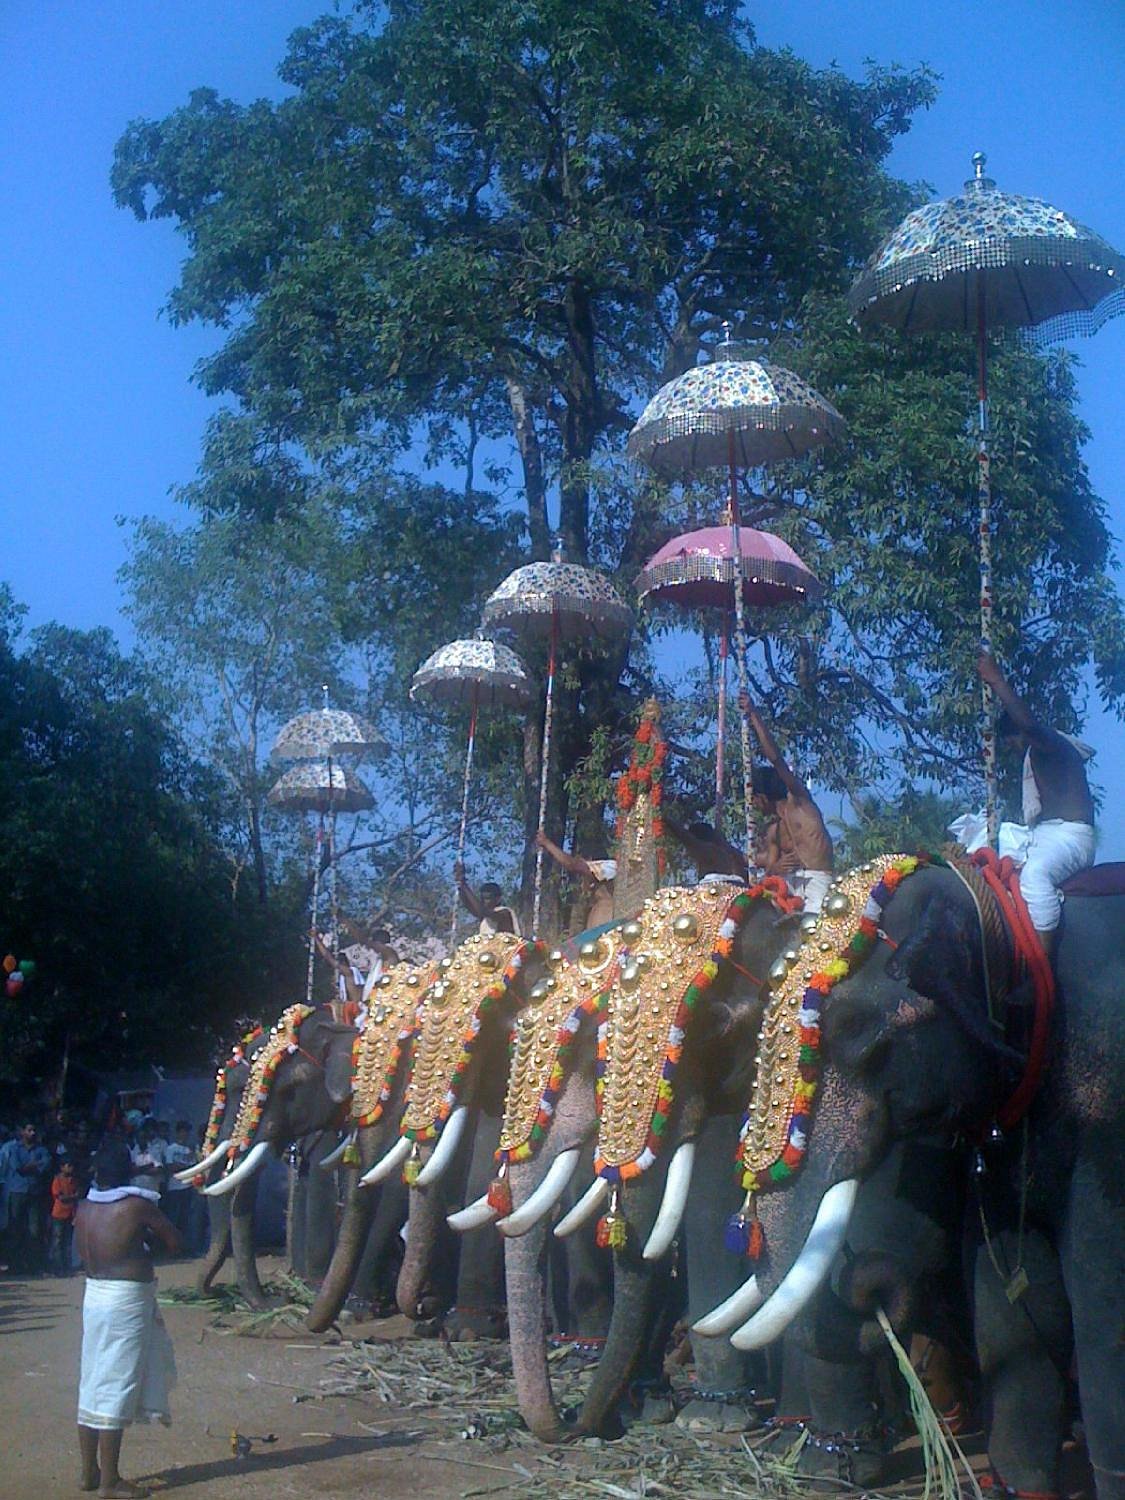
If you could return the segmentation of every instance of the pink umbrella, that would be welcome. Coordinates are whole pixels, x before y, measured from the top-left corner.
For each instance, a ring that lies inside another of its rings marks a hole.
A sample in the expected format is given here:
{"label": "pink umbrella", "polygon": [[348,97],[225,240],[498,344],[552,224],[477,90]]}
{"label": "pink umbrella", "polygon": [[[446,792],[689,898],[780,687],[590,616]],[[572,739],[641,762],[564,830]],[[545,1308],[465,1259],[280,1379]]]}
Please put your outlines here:
{"label": "pink umbrella", "polygon": [[[702,528],[670,539],[652,557],[638,575],[635,584],[642,599],[672,603],[685,608],[731,608],[735,570],[732,526]],[[771,533],[739,527],[743,602],[748,606],[764,606],[796,601],[807,602],[818,599],[824,591],[819,581],[787,543]]]}
{"label": "pink umbrella", "polygon": [[[717,608],[728,612],[735,601],[735,536],[741,559],[741,603],[745,606],[769,606],[790,602],[810,602],[820,597],[824,588],[789,545],[775,535],[750,528],[727,526],[704,528],[674,537],[657,551],[634,580],[642,601],[674,604],[684,608]],[[724,790],[728,632],[724,624],[721,647],[716,757],[716,821],[721,824]],[[744,734],[744,758],[748,751]],[[740,660],[745,648],[740,644]]]}

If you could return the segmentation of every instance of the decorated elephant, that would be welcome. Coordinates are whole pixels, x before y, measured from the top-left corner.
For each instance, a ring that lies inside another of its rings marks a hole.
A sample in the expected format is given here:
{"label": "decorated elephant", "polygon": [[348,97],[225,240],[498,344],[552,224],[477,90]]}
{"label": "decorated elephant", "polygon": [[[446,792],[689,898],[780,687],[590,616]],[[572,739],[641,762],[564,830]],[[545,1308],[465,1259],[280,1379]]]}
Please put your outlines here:
{"label": "decorated elephant", "polygon": [[[739,1348],[758,1348],[775,1338],[810,1304],[851,1234],[859,1184],[873,1180],[898,1145],[948,1151],[960,1137],[983,1142],[967,1221],[977,1229],[972,1247],[975,1334],[983,1384],[989,1455],[997,1481],[1017,1492],[1056,1493],[1071,1348],[1076,1354],[1085,1434],[1101,1500],[1125,1494],[1125,1342],[1120,1288],[1125,1282],[1125,1196],[1119,1178],[1125,1154],[1125,1119],[1116,1092],[1125,1073],[1125,1042],[1117,986],[1125,926],[1125,895],[1068,898],[1056,956],[1053,1006],[1048,967],[1032,932],[1023,945],[1030,980],[1022,980],[1007,933],[1023,929],[1022,911],[995,871],[889,855],[838,880],[823,916],[770,994],[741,1154],[747,1213],[764,1248],[756,1274],[710,1325],[727,1323]],[[838,1288],[854,1311],[893,1295],[894,1285],[877,1286],[875,1298],[861,1273]]]}
{"label": "decorated elephant", "polygon": [[[704,1153],[697,1148],[706,1123],[744,1102],[752,1075],[754,1043],[761,1016],[758,983],[731,985],[735,973],[762,976],[799,921],[783,883],[771,880],[747,892],[725,883],[705,882],[696,888],[664,890],[647,903],[640,916],[584,945],[574,966],[557,965],[552,982],[519,1018],[496,1181],[486,1203],[471,1204],[464,1216],[496,1216],[505,1235],[511,1348],[521,1410],[532,1431],[548,1442],[565,1433],[551,1390],[546,1355],[542,1261],[548,1220],[596,1133],[596,1177],[588,1192],[554,1229],[564,1238],[603,1209],[598,1237],[614,1254],[614,1308],[605,1347],[578,1421],[577,1431],[607,1435],[618,1432],[618,1405],[647,1349],[663,1343],[652,1331],[669,1307],[670,1250],[682,1223],[697,1169],[706,1200],[730,1191],[730,1162],[721,1138],[708,1134]],[[715,1305],[740,1279],[740,1261],[688,1231],[695,1276],[690,1292],[696,1311]],[[747,1380],[746,1360],[712,1344],[702,1351],[697,1375],[707,1391],[741,1391]]]}
{"label": "decorated elephant", "polygon": [[[326,1151],[351,1098],[354,1027],[337,1021],[330,1007],[289,1006],[249,1059],[247,1078],[241,1090],[226,1147],[227,1166],[224,1172],[202,1190],[212,1200],[233,1193],[232,1226],[243,1202],[252,1198],[256,1176],[270,1155],[280,1156],[295,1143],[302,1143],[313,1160]],[[319,1206],[324,1227],[309,1239],[306,1226],[319,1216],[302,1200],[307,1192],[290,1196],[291,1249],[296,1251],[297,1268],[308,1271],[327,1262],[329,1250],[322,1238],[330,1234],[335,1212],[335,1190],[320,1173],[330,1193]],[[263,1298],[255,1273],[253,1278],[254,1302]],[[321,1190],[321,1182],[314,1179],[313,1195]]]}
{"label": "decorated elephant", "polygon": [[[210,1245],[197,1275],[197,1288],[202,1295],[209,1291],[218,1273],[234,1253],[236,1286],[252,1306],[264,1306],[265,1300],[257,1270],[254,1241],[254,1220],[258,1179],[252,1178],[233,1194],[208,1198]],[[215,1092],[203,1144],[203,1156],[199,1163],[176,1174],[178,1178],[200,1188],[216,1178],[226,1164],[244,1090],[250,1076],[252,1059],[265,1043],[265,1034],[259,1027],[240,1041],[217,1071]]]}

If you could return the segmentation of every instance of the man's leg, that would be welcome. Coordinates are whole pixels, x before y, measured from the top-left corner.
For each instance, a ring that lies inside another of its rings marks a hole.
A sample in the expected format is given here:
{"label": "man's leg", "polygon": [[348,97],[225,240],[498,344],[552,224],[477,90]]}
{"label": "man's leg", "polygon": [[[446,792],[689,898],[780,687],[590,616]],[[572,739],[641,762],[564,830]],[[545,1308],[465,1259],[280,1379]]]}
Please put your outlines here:
{"label": "man's leg", "polygon": [[122,1429],[100,1431],[98,1446],[101,1476],[99,1494],[104,1497],[144,1497],[151,1493],[147,1488],[122,1480],[119,1470],[120,1451],[123,1435]]}
{"label": "man's leg", "polygon": [[93,1491],[98,1488],[101,1476],[98,1465],[98,1448],[99,1430],[78,1424],[81,1469],[80,1488],[84,1491]]}

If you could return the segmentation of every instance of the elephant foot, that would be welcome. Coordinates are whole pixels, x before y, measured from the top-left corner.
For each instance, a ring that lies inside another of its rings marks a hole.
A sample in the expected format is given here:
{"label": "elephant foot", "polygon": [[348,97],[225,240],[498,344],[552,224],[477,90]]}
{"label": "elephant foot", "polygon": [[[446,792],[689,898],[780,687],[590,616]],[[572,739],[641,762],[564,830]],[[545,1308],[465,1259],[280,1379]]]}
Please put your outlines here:
{"label": "elephant foot", "polygon": [[675,1416],[675,1424],[683,1430],[699,1434],[728,1432],[737,1433],[751,1431],[763,1423],[756,1407],[756,1392],[748,1387],[741,1390],[715,1391],[695,1390],[690,1399]]}
{"label": "elephant foot", "polygon": [[885,1478],[888,1467],[888,1443],[883,1429],[875,1425],[853,1433],[822,1433],[798,1419],[776,1419],[769,1424],[772,1429],[768,1438],[757,1449],[781,1460],[796,1477],[833,1480],[861,1488],[880,1483]]}
{"label": "elephant foot", "polygon": [[657,1386],[646,1384],[636,1384],[631,1389],[627,1400],[623,1402],[620,1411],[623,1426],[627,1428],[637,1425],[669,1425],[675,1420],[675,1407],[671,1386]]}
{"label": "elephant foot", "polygon": [[444,1320],[444,1334],[451,1342],[472,1342],[486,1340],[501,1340],[506,1338],[508,1330],[506,1309],[502,1307],[477,1307],[455,1306],[449,1311]]}
{"label": "elephant foot", "polygon": [[379,1321],[398,1315],[398,1308],[393,1298],[382,1298],[368,1299],[349,1295],[345,1302],[344,1309],[356,1322]]}

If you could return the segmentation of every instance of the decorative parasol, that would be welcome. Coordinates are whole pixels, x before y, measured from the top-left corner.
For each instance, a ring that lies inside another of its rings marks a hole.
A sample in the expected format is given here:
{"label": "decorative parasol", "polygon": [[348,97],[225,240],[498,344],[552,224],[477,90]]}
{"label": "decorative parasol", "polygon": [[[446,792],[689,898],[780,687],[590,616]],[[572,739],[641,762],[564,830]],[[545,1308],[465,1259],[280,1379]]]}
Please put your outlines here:
{"label": "decorative parasol", "polygon": [[[520,707],[529,703],[532,695],[532,685],[525,666],[515,652],[503,645],[484,638],[456,640],[438,649],[415,671],[410,690],[411,699],[422,697],[443,704],[469,704],[470,718],[463,778],[461,814],[457,848],[457,863],[463,862],[466,834],[470,783],[474,754],[478,712],[481,706]],[[459,897],[455,889],[450,934],[450,950],[455,944]]]}
{"label": "decorative parasol", "polygon": [[[658,550],[637,576],[636,585],[642,600],[673,603],[686,608],[729,608],[736,572],[730,527],[711,527],[676,536]],[[748,606],[763,606],[803,600],[814,601],[824,592],[819,581],[787,543],[770,533],[743,527],[739,529],[743,601]]]}
{"label": "decorative parasol", "polygon": [[[991,476],[988,445],[987,332],[989,327],[1037,327],[1041,340],[1096,332],[1105,321],[1125,310],[1125,260],[1100,237],[1044,201],[1003,192],[983,173],[987,158],[980,152],[973,155],[974,176],[965,183],[963,194],[913,210],[875,252],[850,291],[849,304],[856,321],[865,327],[887,325],[907,334],[959,330],[976,332],[978,355],[979,514],[981,647],[992,650]],[[997,791],[992,688],[983,684],[982,731],[989,836],[994,842],[997,828]]]}
{"label": "decorative parasol", "polygon": [[298,715],[288,721],[280,730],[271,754],[274,759],[285,760],[327,759],[340,754],[354,755],[363,758],[386,751],[386,741],[372,723],[349,711],[330,708],[328,704],[328,687],[323,686],[324,706],[320,709]]}
{"label": "decorative parasol", "polygon": [[[322,852],[326,841],[329,851],[329,890],[332,915],[332,940],[334,949],[338,940],[335,880],[335,817],[340,812],[357,812],[373,806],[374,798],[364,782],[351,770],[328,758],[300,760],[283,773],[267,795],[267,801],[279,809],[296,813],[313,813],[317,815],[306,986],[306,1003],[311,1003],[315,965],[315,943],[319,917]],[[316,715],[308,714],[301,717],[311,719]]]}
{"label": "decorative parasol", "polygon": [[[771,362],[720,357],[711,363],[694,366],[656,392],[629,435],[627,453],[665,475],[681,475],[730,464],[746,469],[801,456],[812,448],[840,437],[845,423],[834,407],[800,376]],[[728,336],[719,351],[732,349],[728,323],[723,326]]]}
{"label": "decorative parasol", "polygon": [[[556,540],[551,562],[537,562],[515,569],[485,601],[481,619],[485,625],[501,625],[525,635],[546,634],[549,640],[548,670],[541,756],[538,831],[544,831],[552,731],[554,691],[560,641],[598,635],[608,639],[628,633],[633,623],[633,613],[607,577],[590,568],[564,561],[561,539]],[[533,937],[538,937],[542,894],[543,850],[537,846],[532,927]]]}
{"label": "decorative parasol", "polygon": [[[664,475],[685,475],[725,464],[729,478],[726,520],[727,548],[717,559],[699,547],[694,557],[677,558],[677,543],[718,534],[718,530],[691,533],[666,545],[641,572],[641,586],[652,568],[660,569],[647,592],[651,598],[667,572],[669,584],[680,574],[684,584],[710,582],[723,589],[723,605],[733,595],[740,699],[747,695],[744,605],[778,601],[751,597],[752,589],[734,587],[741,561],[750,560],[740,535],[737,471],[800,456],[841,436],[846,426],[836,409],[800,376],[769,362],[734,358],[731,324],[723,323],[724,338],[712,363],[693,367],[657,391],[630,434],[626,451]],[[721,642],[716,777],[716,818],[722,815],[728,637],[725,622]],[[795,564],[820,592],[818,582],[784,543],[766,533],[752,532],[752,537],[769,538],[769,547],[785,549],[755,560],[757,580],[764,580],[766,563],[781,587],[791,579],[783,564]],[[749,726],[745,712],[740,713],[748,858],[752,839]],[[690,597],[677,593],[677,602],[692,605]],[[803,598],[816,597],[805,583]],[[783,598],[802,597],[790,589]]]}
{"label": "decorative parasol", "polygon": [[375,798],[357,774],[339,764],[325,760],[309,760],[290,767],[279,779],[267,795],[267,801],[278,808],[289,811],[328,814],[343,812],[352,813],[373,807]]}

